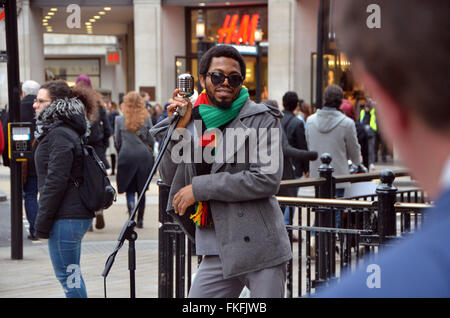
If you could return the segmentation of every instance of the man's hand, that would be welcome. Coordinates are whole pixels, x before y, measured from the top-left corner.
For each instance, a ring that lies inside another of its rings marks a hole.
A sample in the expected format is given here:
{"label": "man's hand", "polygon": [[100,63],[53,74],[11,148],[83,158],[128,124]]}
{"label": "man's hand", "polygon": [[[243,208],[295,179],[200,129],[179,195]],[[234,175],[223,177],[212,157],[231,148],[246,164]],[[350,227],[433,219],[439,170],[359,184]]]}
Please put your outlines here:
{"label": "man's hand", "polygon": [[179,89],[175,89],[172,97],[173,101],[167,108],[168,114],[169,119],[171,119],[173,115],[173,114],[177,107],[182,108],[186,108],[186,112],[184,116],[180,119],[176,128],[185,128],[188,124],[191,118],[192,110],[192,105],[188,98],[186,99],[178,96]]}
{"label": "man's hand", "polygon": [[195,202],[192,185],[193,184],[186,186],[179,190],[175,195],[173,201],[173,205],[175,212],[181,216],[185,214],[187,208],[195,203]]}

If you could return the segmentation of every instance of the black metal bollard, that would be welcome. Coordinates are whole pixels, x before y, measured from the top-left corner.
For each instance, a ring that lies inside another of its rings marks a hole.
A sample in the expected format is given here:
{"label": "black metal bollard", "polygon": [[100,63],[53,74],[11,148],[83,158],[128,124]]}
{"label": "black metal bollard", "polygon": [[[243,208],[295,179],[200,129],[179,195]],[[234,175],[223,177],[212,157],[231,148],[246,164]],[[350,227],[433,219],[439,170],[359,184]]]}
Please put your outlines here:
{"label": "black metal bollard", "polygon": [[[334,251],[335,249],[335,239],[331,233],[325,233],[321,232],[316,234],[316,242],[315,246],[316,258],[316,278],[319,280],[315,283],[321,283],[328,279],[334,273],[335,255]],[[318,187],[318,198],[334,198],[335,194],[335,184],[333,176],[334,169],[331,165],[332,158],[330,154],[324,153],[319,157],[322,163],[319,168],[319,176],[326,179],[326,182],[322,184]],[[335,223],[335,214],[332,209],[317,209],[316,214],[317,219],[316,223],[318,227],[334,227]]]}
{"label": "black metal bollard", "polygon": [[170,215],[166,211],[170,187],[162,182],[162,180],[158,180],[157,184],[159,187],[159,213],[158,248],[158,286],[158,298],[172,298],[173,292],[173,239],[170,234],[166,232],[166,224],[172,221]]}
{"label": "black metal bollard", "polygon": [[396,201],[397,192],[397,188],[392,185],[395,179],[395,173],[391,170],[386,169],[380,172],[381,184],[377,187],[376,192],[378,196],[378,220],[377,224],[378,226],[379,242],[380,246],[385,243],[387,236],[396,236],[396,214],[394,205]]}

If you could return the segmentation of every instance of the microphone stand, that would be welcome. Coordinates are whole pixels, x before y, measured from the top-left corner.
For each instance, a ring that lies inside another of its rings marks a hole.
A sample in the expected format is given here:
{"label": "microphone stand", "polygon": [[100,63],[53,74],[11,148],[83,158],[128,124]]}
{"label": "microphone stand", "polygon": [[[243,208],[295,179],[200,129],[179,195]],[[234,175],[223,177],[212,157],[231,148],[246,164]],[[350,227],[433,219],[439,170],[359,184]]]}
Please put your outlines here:
{"label": "microphone stand", "polygon": [[170,141],[172,135],[181,117],[178,112],[174,112],[162,147],[154,164],[149,176],[128,220],[126,222],[119,236],[117,245],[112,253],[107,260],[102,275],[105,281],[105,299],[106,297],[106,278],[110,271],[116,256],[126,239],[129,243],[128,256],[128,268],[130,272],[130,298],[135,298],[135,279],[136,261],[135,242],[137,238],[137,234],[134,230],[136,223],[134,220],[140,202],[145,194],[145,190],[149,185],[153,177],[165,151]]}

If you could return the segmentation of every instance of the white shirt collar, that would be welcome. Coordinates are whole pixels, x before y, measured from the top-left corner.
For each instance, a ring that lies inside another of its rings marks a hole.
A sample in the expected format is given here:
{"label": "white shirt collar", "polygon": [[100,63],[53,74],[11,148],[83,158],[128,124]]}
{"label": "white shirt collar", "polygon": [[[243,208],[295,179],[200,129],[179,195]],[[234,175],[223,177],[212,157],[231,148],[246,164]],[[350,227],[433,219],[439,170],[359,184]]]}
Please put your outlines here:
{"label": "white shirt collar", "polygon": [[440,182],[443,190],[450,189],[450,156],[449,156],[446,162],[442,171],[441,178]]}

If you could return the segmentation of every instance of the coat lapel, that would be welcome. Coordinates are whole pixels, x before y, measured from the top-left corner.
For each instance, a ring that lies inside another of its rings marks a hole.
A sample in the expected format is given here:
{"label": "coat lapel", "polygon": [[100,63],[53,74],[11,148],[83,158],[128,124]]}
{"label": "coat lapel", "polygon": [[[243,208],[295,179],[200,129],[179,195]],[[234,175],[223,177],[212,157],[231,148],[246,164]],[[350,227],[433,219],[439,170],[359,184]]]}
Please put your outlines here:
{"label": "coat lapel", "polygon": [[[248,98],[237,117],[225,128],[222,134],[222,137],[217,139],[216,155],[216,159],[212,167],[211,173],[216,173],[226,162],[233,162],[235,154],[239,152],[241,148],[245,145],[250,134],[255,132],[255,126],[253,130],[244,124],[244,118],[268,111],[269,109],[263,104],[256,104],[249,99]],[[234,138],[234,142],[226,139],[232,137]],[[227,141],[231,144],[227,146]]]}

